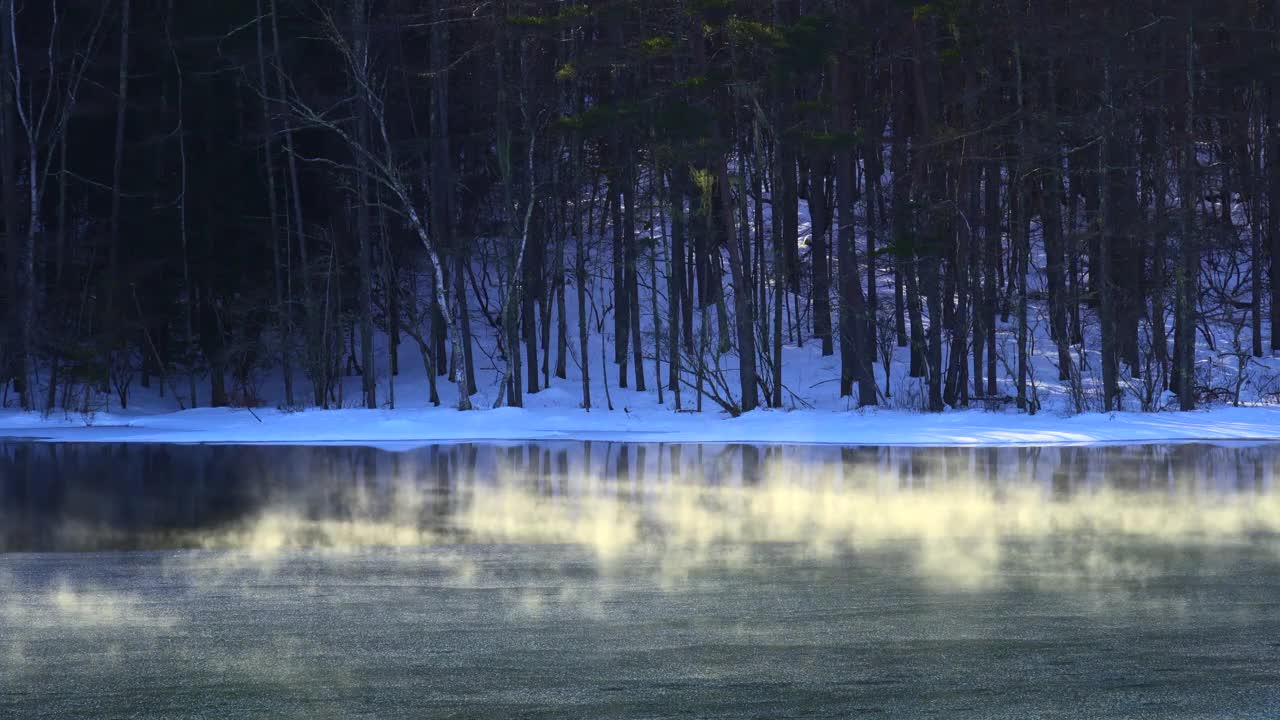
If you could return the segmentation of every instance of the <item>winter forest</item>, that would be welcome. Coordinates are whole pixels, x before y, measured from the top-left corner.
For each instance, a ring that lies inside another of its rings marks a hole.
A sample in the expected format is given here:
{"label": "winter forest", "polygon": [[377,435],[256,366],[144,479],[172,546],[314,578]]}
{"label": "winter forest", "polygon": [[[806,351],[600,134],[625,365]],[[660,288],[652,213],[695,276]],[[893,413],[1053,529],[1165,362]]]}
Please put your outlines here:
{"label": "winter forest", "polygon": [[551,389],[589,410],[639,396],[673,409],[739,414],[759,408],[886,406],[913,410],[1146,411],[1277,401],[1280,388],[1280,122],[1280,3],[1269,0],[998,0],[218,0],[0,0],[0,180],[2,212],[0,378],[4,406],[51,413],[127,407],[142,392],[173,407],[519,407]]}

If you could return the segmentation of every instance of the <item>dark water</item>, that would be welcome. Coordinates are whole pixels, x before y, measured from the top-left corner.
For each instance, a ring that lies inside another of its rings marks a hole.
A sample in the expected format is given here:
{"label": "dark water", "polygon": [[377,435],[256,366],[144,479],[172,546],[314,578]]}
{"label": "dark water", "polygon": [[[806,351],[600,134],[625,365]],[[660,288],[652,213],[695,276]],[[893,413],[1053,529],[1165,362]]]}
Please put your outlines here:
{"label": "dark water", "polygon": [[332,447],[0,444],[0,718],[449,717],[700,718],[704,717],[1269,718],[1280,716],[1280,496],[1273,480],[1280,446],[947,449],[596,444],[437,445],[406,451]]}

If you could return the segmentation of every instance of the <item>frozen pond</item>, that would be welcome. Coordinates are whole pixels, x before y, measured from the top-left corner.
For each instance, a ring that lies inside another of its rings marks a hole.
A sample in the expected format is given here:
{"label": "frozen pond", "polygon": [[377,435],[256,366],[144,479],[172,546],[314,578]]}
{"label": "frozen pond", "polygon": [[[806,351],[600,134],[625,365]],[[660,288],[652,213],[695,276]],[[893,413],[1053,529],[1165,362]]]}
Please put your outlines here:
{"label": "frozen pond", "polygon": [[1280,493],[1274,481],[1280,446],[1181,445],[973,449],[591,443],[443,444],[402,451],[349,447],[49,444],[0,442],[0,717],[204,718],[265,717],[703,718],[707,717],[1182,718],[1270,718],[1280,711]]}

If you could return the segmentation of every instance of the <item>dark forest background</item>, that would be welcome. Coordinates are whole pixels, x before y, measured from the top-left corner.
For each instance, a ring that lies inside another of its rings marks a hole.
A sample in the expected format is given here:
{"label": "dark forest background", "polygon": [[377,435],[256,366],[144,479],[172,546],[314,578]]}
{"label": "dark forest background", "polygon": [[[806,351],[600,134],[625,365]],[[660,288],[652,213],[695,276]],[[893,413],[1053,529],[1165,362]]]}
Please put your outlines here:
{"label": "dark forest background", "polygon": [[[432,401],[451,382],[464,408],[476,385],[478,336],[493,339],[505,405],[571,376],[587,408],[598,384],[672,394],[677,407],[708,399],[731,413],[784,404],[783,346],[814,344],[839,359],[841,382],[821,390],[870,406],[890,396],[887,367],[900,362],[924,384],[923,408],[1009,403],[1034,412],[1036,353],[1046,354],[1072,409],[1156,408],[1173,396],[1181,409],[1234,396],[1197,374],[1197,349],[1245,366],[1280,346],[1280,171],[1280,1],[1112,0],[674,0],[565,2],[545,0],[0,0],[0,183],[2,212],[0,374],[7,401],[29,409],[74,409],[104,391],[126,406],[132,387],[158,387],[183,406],[257,403],[250,376],[267,368],[282,375],[285,406],[332,405],[343,373],[363,375],[362,405],[386,404],[377,378],[398,373],[402,345],[425,362]],[[388,338],[391,368],[375,368],[375,337]]]}

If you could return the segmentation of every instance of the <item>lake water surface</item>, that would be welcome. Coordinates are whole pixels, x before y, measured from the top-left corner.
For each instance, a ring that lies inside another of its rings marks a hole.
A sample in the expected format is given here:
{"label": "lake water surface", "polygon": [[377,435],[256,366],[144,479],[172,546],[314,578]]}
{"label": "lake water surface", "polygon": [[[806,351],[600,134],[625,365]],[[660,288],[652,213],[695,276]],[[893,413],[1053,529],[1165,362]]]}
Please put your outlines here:
{"label": "lake water surface", "polygon": [[0,443],[0,718],[464,717],[469,718],[943,717],[948,718],[1272,718],[1280,716],[1280,491],[1274,481],[1280,446],[1180,445],[975,449],[593,443],[447,444],[414,448]]}

